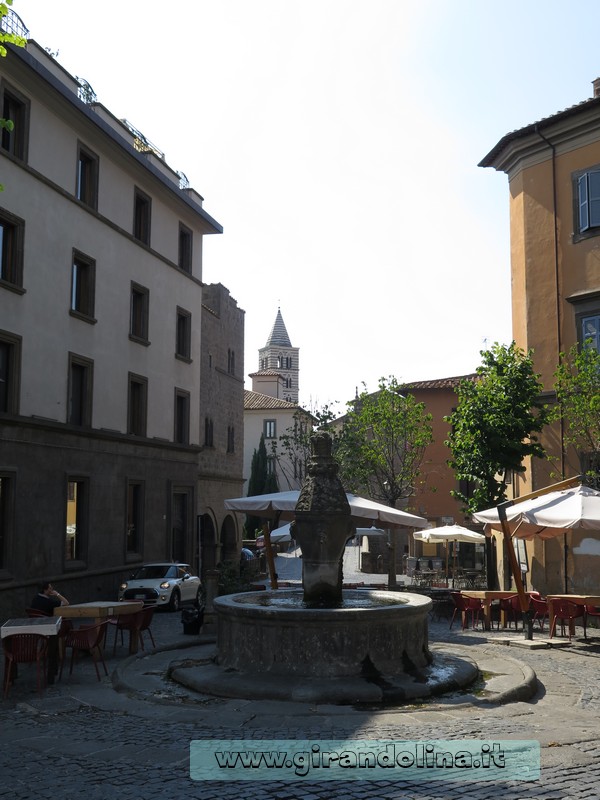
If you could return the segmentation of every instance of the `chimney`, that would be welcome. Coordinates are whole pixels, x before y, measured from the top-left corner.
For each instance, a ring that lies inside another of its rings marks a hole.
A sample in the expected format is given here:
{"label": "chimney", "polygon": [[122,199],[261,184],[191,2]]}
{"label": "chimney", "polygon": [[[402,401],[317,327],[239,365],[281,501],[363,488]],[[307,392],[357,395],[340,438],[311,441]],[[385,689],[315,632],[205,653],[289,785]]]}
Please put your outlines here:
{"label": "chimney", "polygon": [[597,78],[592,82],[593,86],[593,97],[595,98],[600,96],[600,78]]}

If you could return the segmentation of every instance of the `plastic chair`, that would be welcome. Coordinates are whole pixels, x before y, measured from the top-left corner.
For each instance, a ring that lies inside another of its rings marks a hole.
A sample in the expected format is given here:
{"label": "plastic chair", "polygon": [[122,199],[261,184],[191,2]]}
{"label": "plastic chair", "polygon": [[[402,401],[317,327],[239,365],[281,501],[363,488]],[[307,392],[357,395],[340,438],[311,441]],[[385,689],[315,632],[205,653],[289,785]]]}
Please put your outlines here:
{"label": "plastic chair", "polygon": [[570,601],[563,599],[554,599],[552,603],[553,607],[553,616],[550,630],[549,639],[554,636],[557,621],[561,621],[561,635],[565,636],[565,622],[568,622],[569,636],[569,642],[572,638],[571,629],[571,623],[574,623],[576,619],[582,619],[584,634],[584,638],[587,638],[586,631],[586,613],[585,606],[576,604]]}
{"label": "plastic chair", "polygon": [[30,608],[25,609],[27,615],[29,618],[44,617],[49,617],[50,615],[41,610]]}
{"label": "plastic chair", "polygon": [[[68,631],[64,639],[65,648],[72,648],[69,676],[72,674],[75,655],[76,652],[89,652],[93,660],[99,682],[101,679],[97,662],[101,660],[106,676],[108,674],[102,650],[102,646],[107,622],[106,621],[99,624],[87,627],[82,627]],[[62,676],[64,662],[63,658],[60,669],[59,680]]]}
{"label": "plastic chair", "polygon": [[472,626],[474,629],[479,621],[479,615],[483,608],[483,604],[481,600],[464,596],[459,592],[450,591],[450,597],[455,606],[450,625],[450,630],[457,615],[461,614],[462,630],[468,627],[468,620],[470,614]]}
{"label": "plastic chair", "polygon": [[130,635],[130,643],[132,634],[138,634],[142,649],[144,649],[142,637],[140,632],[144,619],[144,609],[128,614],[120,615],[109,619],[108,622],[115,627],[115,634],[113,648],[113,655],[115,654],[119,632],[121,637],[121,646],[123,643],[123,632],[128,631]]}
{"label": "plastic chair", "polygon": [[514,621],[515,630],[517,630],[519,620],[522,619],[522,615],[520,603],[518,594],[515,594],[508,597],[500,599],[499,604],[501,613],[504,612],[505,620],[508,624],[508,628]]}
{"label": "plastic chair", "polygon": [[585,608],[586,625],[587,623],[587,618],[590,617],[600,618],[600,607],[590,605],[586,605]]}
{"label": "plastic chair", "polygon": [[46,681],[48,642],[46,637],[40,634],[32,633],[16,634],[4,638],[2,642],[5,659],[4,688],[4,697],[7,697],[13,673],[13,666],[20,663],[36,663],[37,671],[37,687],[40,694]]}
{"label": "plastic chair", "polygon": [[152,632],[150,628],[153,618],[155,610],[155,606],[146,606],[140,613],[142,618],[142,622],[139,631],[139,639],[142,650],[144,651],[143,632],[147,632],[149,635],[152,642],[152,646],[156,648],[155,640],[154,640]]}
{"label": "plastic chair", "polygon": [[530,600],[530,604],[531,608],[534,612],[533,619],[533,623],[538,620],[540,631],[544,631],[544,620],[549,618],[549,611],[547,601],[544,599],[531,595]]}

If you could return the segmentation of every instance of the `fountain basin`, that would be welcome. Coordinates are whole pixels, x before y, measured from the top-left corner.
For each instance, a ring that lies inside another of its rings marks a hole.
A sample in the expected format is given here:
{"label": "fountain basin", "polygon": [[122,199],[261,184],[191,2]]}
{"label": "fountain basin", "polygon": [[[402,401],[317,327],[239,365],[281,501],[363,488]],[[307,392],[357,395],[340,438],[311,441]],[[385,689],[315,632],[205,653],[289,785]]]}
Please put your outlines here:
{"label": "fountain basin", "polygon": [[217,661],[219,668],[263,675],[329,678],[356,676],[369,679],[413,673],[429,665],[432,660],[428,647],[428,613],[432,605],[430,598],[419,595],[364,589],[344,590],[342,603],[337,608],[306,608],[303,603],[303,593],[299,589],[270,592],[251,592],[218,597],[213,601],[218,620]]}

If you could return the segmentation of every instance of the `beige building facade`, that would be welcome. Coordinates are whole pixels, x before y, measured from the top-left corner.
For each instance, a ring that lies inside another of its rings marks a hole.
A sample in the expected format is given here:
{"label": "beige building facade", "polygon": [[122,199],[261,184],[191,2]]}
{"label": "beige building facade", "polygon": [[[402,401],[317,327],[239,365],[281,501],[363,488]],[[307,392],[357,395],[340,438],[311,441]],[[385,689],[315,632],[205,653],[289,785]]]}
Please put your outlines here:
{"label": "beige building facade", "polygon": [[[600,348],[600,83],[594,82],[594,96],[574,106],[504,136],[479,164],[484,167],[492,167],[507,174],[509,184],[513,336],[520,348],[534,350],[534,364],[551,403],[555,371],[561,354],[591,338],[593,347]],[[566,552],[562,538],[528,546],[528,585],[543,592],[580,591],[596,588],[600,557],[588,534],[572,533]],[[519,496],[582,472],[586,467],[586,454],[563,448],[563,430],[559,424],[544,435],[544,443],[551,457],[548,461],[533,460],[525,477],[516,487]],[[508,584],[509,576],[504,568],[504,582]],[[506,557],[500,558],[505,568]]]}
{"label": "beige building facade", "polygon": [[[236,471],[241,485],[242,383],[243,317],[221,289],[215,290],[232,321],[231,341],[238,360],[229,384],[235,388],[222,407],[238,453],[227,453],[226,434],[223,460],[213,464],[206,455],[203,380],[212,373],[204,368],[203,315],[212,304],[211,289],[202,285],[202,237],[222,232],[221,225],[204,210],[202,197],[167,163],[164,155],[130,124],[115,118],[95,97],[89,85],[73,77],[31,39],[25,49],[11,48],[2,63],[0,94],[4,111],[15,123],[14,132],[3,131],[0,146],[0,234],[3,240],[0,279],[0,616],[22,612],[42,579],[56,583],[71,601],[115,598],[119,582],[136,565],[146,560],[177,559],[200,566],[198,513],[208,514],[217,503],[208,484],[231,480]],[[228,376],[226,358],[211,345],[220,369]],[[213,513],[219,538],[227,521]]]}

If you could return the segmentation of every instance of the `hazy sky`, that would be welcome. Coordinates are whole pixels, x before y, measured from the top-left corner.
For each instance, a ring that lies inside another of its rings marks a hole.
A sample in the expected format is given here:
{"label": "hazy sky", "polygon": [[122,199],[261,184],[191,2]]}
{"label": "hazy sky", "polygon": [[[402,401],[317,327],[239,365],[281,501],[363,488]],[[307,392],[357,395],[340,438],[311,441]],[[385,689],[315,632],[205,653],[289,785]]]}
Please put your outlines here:
{"label": "hazy sky", "polygon": [[474,372],[482,348],[511,341],[508,199],[507,176],[476,165],[504,134],[591,97],[593,79],[600,75],[598,36],[600,6],[596,0],[502,0],[211,0],[185,0],[103,3],[86,0],[14,0],[14,8],[39,44],[50,49],[67,71],[88,81],[105,107],[143,132],[205,198],[204,208],[224,226],[224,234],[205,238],[203,280],[223,283],[246,313],[245,374],[258,369],[258,349],[265,344],[279,305],[293,345],[300,348],[300,399],[306,406],[350,399],[363,381],[373,390],[381,376],[395,375],[400,381],[431,379]]}

